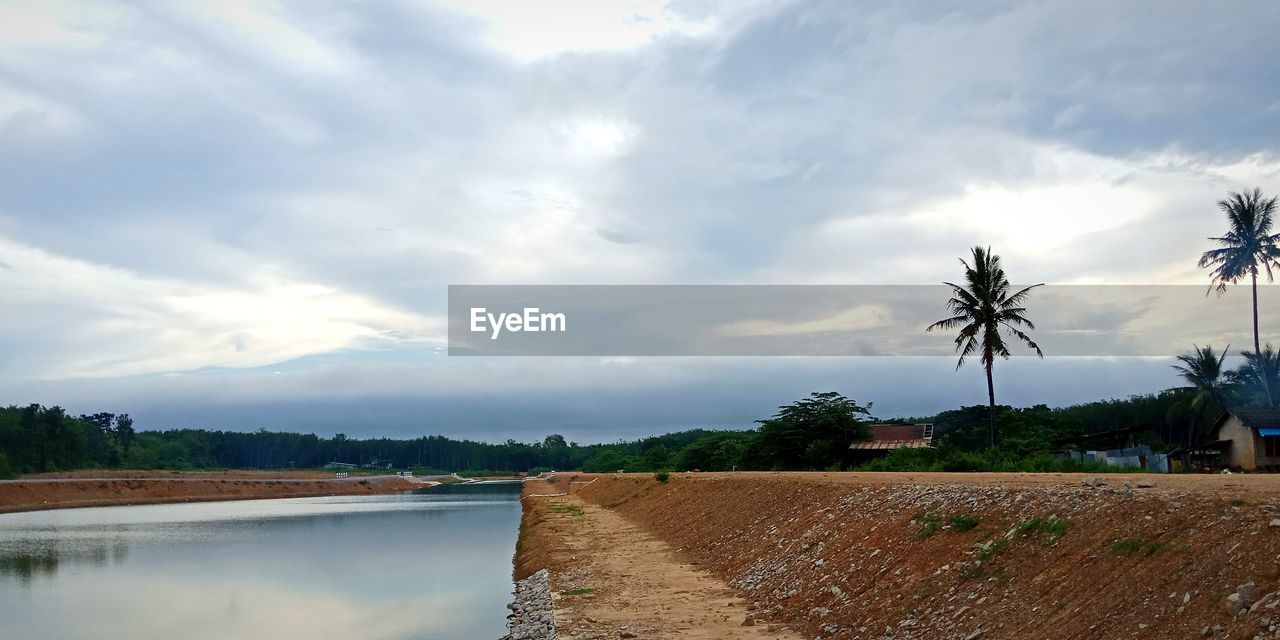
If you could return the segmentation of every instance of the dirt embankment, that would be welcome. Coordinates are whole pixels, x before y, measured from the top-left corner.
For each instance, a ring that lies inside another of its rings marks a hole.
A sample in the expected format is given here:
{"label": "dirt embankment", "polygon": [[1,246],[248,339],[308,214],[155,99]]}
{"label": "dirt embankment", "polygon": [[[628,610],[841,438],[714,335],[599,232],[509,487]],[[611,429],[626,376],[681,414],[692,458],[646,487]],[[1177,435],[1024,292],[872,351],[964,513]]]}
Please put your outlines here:
{"label": "dirt embankment", "polygon": [[[647,637],[757,637],[746,633],[795,631],[807,638],[1197,638],[1203,633],[1226,638],[1280,638],[1280,521],[1280,478],[1257,476],[1138,476],[1124,487],[1124,476],[1106,476],[1107,486],[1082,486],[1082,476],[1005,474],[682,474],[661,485],[650,475],[603,476],[591,484],[572,484],[565,475],[557,485],[529,482],[526,493],[571,492],[563,497],[527,498],[516,574],[549,567],[556,592],[596,591],[557,599],[557,616],[576,617],[632,607],[637,575],[652,593],[666,583],[669,561],[701,573],[734,592],[686,590],[670,598],[735,617],[736,626],[750,613],[756,626],[706,636],[695,634],[699,622],[664,623],[663,608],[673,602],[644,600]],[[610,559],[639,547],[656,560],[601,573]],[[1237,601],[1257,604],[1239,615]],[[637,546],[637,540],[658,542],[658,547]],[[583,634],[562,637],[619,637]]]}
{"label": "dirt embankment", "polygon": [[162,472],[160,476],[116,478],[50,478],[0,482],[0,513],[46,509],[135,504],[323,496],[328,495],[358,495],[402,492],[419,487],[415,483],[396,477],[330,479],[303,479],[270,477],[265,474],[248,476],[233,474],[223,477],[206,474],[178,475]]}

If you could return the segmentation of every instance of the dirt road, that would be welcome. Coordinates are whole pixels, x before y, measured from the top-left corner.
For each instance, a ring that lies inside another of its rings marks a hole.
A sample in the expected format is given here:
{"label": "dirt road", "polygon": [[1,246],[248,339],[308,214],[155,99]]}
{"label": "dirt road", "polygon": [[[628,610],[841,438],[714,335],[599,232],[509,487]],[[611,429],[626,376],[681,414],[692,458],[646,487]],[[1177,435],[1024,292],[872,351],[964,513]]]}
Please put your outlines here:
{"label": "dirt road", "polygon": [[527,541],[523,544],[548,546],[545,562],[559,568],[552,576],[557,632],[561,640],[611,639],[632,637],[652,639],[683,638],[694,640],[722,640],[772,638],[797,638],[801,636],[762,625],[743,626],[753,608],[721,580],[689,563],[679,561],[665,543],[607,509],[587,503],[575,496],[526,498],[532,517],[526,519],[526,531],[541,542]]}

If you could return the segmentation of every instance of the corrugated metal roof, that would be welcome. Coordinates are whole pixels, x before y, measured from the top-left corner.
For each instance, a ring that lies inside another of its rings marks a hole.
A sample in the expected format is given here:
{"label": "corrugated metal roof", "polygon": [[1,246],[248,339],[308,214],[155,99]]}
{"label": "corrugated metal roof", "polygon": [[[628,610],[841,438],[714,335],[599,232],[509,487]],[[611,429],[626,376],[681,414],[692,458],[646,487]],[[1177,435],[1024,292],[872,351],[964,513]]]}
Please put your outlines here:
{"label": "corrugated metal roof", "polygon": [[923,439],[914,439],[910,440],[876,440],[857,442],[850,445],[850,449],[857,450],[887,450],[899,448],[926,448],[931,446],[931,442]]}
{"label": "corrugated metal roof", "polygon": [[1251,428],[1280,428],[1280,407],[1259,407],[1250,406],[1246,407],[1229,407],[1226,412],[1240,419],[1242,423]]}

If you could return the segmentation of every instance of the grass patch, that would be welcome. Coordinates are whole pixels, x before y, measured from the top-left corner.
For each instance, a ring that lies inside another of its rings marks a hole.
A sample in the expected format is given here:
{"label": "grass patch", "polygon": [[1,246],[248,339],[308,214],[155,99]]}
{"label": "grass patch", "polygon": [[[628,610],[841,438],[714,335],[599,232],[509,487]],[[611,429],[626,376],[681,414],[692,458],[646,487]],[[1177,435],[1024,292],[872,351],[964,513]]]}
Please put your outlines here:
{"label": "grass patch", "polygon": [[924,512],[912,517],[912,522],[918,527],[914,536],[918,539],[925,539],[934,535],[940,527],[940,521],[937,515]]}
{"label": "grass patch", "polygon": [[578,589],[565,590],[560,592],[562,596],[575,596],[590,595],[596,591],[592,588],[576,588]]}
{"label": "grass patch", "polygon": [[[965,579],[978,579],[986,576],[986,568],[993,559],[1005,550],[1008,541],[1002,539],[992,541],[979,550],[973,563],[966,563],[961,570],[961,577]],[[996,572],[993,576],[1003,575]]]}
{"label": "grass patch", "polygon": [[977,554],[977,558],[980,562],[985,563],[1003,551],[1007,544],[1007,541],[1003,540],[997,540],[986,546]]}
{"label": "grass patch", "polygon": [[1073,526],[1071,522],[1055,518],[1033,518],[1020,523],[1016,528],[1016,533],[1021,536],[1039,538],[1044,546],[1049,546],[1060,540]]}
{"label": "grass patch", "polygon": [[1130,538],[1115,541],[1109,545],[1107,551],[1113,555],[1130,555],[1137,552],[1143,545],[1142,539],[1138,538]]}
{"label": "grass patch", "polygon": [[547,506],[550,510],[556,513],[567,515],[577,521],[585,520],[586,514],[581,506],[561,501],[553,501]]}
{"label": "grass patch", "polygon": [[955,532],[964,532],[972,530],[979,524],[980,520],[977,516],[969,514],[952,515],[948,521]]}
{"label": "grass patch", "polygon": [[1108,546],[1107,550],[1111,555],[1126,556],[1140,553],[1147,558],[1164,551],[1185,551],[1188,545],[1171,543],[1171,541],[1145,540],[1141,538],[1129,538],[1115,541]]}

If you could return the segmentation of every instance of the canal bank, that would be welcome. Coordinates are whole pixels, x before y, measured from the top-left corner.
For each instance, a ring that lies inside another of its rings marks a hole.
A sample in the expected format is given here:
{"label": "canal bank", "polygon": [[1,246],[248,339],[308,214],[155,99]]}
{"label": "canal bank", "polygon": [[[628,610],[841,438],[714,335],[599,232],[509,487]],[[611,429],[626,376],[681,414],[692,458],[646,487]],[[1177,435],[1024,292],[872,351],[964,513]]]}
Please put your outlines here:
{"label": "canal bank", "polygon": [[67,478],[0,481],[0,514],[37,510],[125,505],[305,497],[339,495],[372,495],[401,493],[419,488],[420,484],[397,476],[350,477],[345,479],[327,478],[280,478],[258,475],[244,476],[236,474],[223,477],[207,473],[195,473],[187,476],[166,472],[158,472],[153,476],[118,478]]}
{"label": "canal bank", "polygon": [[515,565],[517,579],[547,568],[560,638],[713,638],[796,637],[849,638],[1067,638],[1280,637],[1272,627],[1280,617],[1280,495],[1274,477],[1143,477],[1016,474],[674,474],[663,484],[650,474],[560,475],[554,483],[527,483]]}

